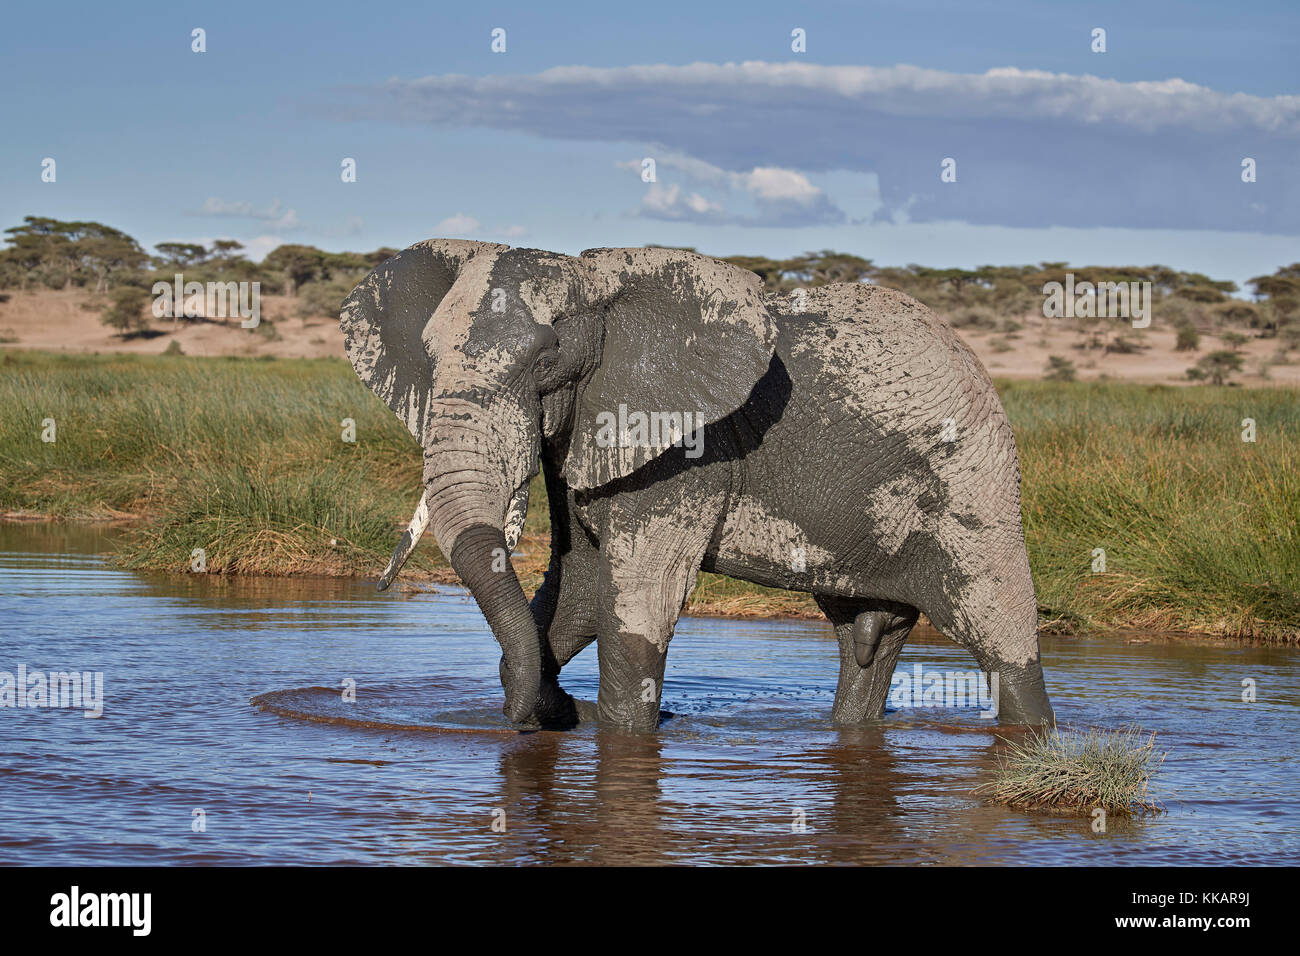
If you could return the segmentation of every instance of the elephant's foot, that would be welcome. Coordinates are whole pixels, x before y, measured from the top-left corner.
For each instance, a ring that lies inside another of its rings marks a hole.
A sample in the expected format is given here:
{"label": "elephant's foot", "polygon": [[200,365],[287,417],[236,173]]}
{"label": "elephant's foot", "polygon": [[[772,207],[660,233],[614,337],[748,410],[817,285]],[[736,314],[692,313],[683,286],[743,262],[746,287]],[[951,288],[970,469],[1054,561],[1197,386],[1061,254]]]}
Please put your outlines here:
{"label": "elephant's foot", "polygon": [[596,709],[596,718],[601,729],[621,733],[652,733],[657,730],[662,715],[659,705],[659,687],[662,677],[657,680],[647,677],[635,683],[607,679],[602,659],[602,672]]}
{"label": "elephant's foot", "polygon": [[569,730],[581,723],[592,723],[598,721],[598,708],[594,702],[576,698],[564,691],[557,681],[543,679],[539,694],[538,704],[533,714],[525,721],[516,722],[515,726],[521,730]]}
{"label": "elephant's foot", "polygon": [[577,725],[581,718],[576,700],[564,690],[555,679],[543,679],[540,687],[537,706],[533,716],[543,729],[567,729]]}
{"label": "elephant's foot", "polygon": [[1042,727],[1051,727],[1055,725],[1055,716],[1044,686],[1040,662],[1034,659],[1029,665],[1019,667],[1001,666],[996,672],[998,676],[997,701],[999,723]]}
{"label": "elephant's foot", "polygon": [[662,715],[656,706],[652,714],[640,708],[629,710],[616,710],[610,713],[597,705],[597,720],[601,730],[621,734],[652,734],[657,730]]}
{"label": "elephant's foot", "polygon": [[621,733],[653,733],[659,726],[662,685],[666,664],[667,646],[658,644],[638,634],[615,633],[599,637],[597,644],[600,677],[597,704],[597,716],[601,729]]}

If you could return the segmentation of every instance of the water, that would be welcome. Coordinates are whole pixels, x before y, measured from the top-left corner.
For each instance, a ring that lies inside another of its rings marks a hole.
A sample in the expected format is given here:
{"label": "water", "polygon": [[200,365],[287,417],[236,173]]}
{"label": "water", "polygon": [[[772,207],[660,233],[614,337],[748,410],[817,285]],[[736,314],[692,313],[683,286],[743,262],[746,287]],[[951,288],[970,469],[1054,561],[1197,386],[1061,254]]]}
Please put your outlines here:
{"label": "water", "polygon": [[[1300,651],[1124,638],[1044,640],[1044,664],[1059,720],[1114,728],[1133,720],[1156,732],[1168,756],[1157,783],[1168,814],[1134,821],[1111,819],[1106,833],[1093,833],[1088,821],[987,807],[969,793],[994,766],[994,725],[970,709],[892,711],[878,726],[839,732],[827,724],[837,674],[834,639],[822,623],[682,619],[670,653],[663,706],[676,715],[648,739],[578,730],[519,734],[504,725],[496,677],[497,649],[471,599],[461,591],[376,594],[369,583],[146,576],[117,569],[101,555],[113,532],[50,526],[0,526],[0,671],[103,671],[104,716],[89,720],[77,709],[0,709],[0,863],[60,864],[439,863],[1271,864],[1294,863],[1300,854],[1300,774],[1293,756],[1300,731]],[[919,634],[907,647],[899,666],[970,670],[970,656],[936,635]],[[565,685],[581,698],[596,696],[593,647],[566,668]],[[1259,700],[1241,703],[1242,678],[1256,680]],[[341,684],[354,679],[358,701],[344,704]],[[267,693],[275,714],[249,704]]]}

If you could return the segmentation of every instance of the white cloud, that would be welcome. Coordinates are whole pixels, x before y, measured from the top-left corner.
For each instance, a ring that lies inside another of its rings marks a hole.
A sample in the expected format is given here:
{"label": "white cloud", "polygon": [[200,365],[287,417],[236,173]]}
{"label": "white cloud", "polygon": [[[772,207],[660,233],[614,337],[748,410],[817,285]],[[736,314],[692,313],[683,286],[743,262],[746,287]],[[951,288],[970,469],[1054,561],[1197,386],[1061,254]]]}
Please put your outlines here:
{"label": "white cloud", "polygon": [[725,221],[725,211],[721,204],[709,201],[696,192],[686,196],[681,187],[676,184],[666,186],[656,183],[652,183],[642,200],[643,211],[652,217],[671,220],[714,221]]}
{"label": "white cloud", "polygon": [[435,227],[435,235],[442,237],[461,237],[472,236],[479,232],[481,225],[479,221],[473,217],[460,212],[441,220]]}
{"label": "white cloud", "polygon": [[[842,172],[878,175],[882,205],[875,216],[885,222],[901,211],[914,222],[952,221],[1034,227],[1051,225],[1269,231],[1292,235],[1300,230],[1300,192],[1288,186],[1300,140],[1300,95],[1262,96],[1218,91],[1177,78],[1137,82],[1005,67],[967,75],[905,65],[882,67],[745,62],[603,68],[565,65],[534,74],[448,75],[402,80],[346,91],[325,108],[344,119],[490,128],[572,141],[621,143],[677,154],[681,171],[706,204],[719,202],[701,187],[743,191],[759,211],[731,221],[762,224],[827,221],[836,208],[813,184],[816,173]],[[642,209],[649,216],[666,209],[717,218],[687,191],[671,201],[663,194]],[[1241,157],[1255,157],[1261,174],[1257,183],[1240,183]],[[957,182],[941,183],[939,163],[948,156],[957,159]]]}
{"label": "white cloud", "polygon": [[218,197],[209,197],[198,210],[192,211],[189,215],[223,218],[243,218],[267,221],[269,228],[277,230],[290,230],[299,228],[301,223],[295,210],[291,208],[283,211],[281,200],[275,199],[268,208],[259,209],[247,201],[228,201]]}
{"label": "white cloud", "polygon": [[791,201],[803,204],[809,204],[817,200],[822,194],[821,190],[811,184],[806,176],[793,170],[783,169],[775,167],[755,167],[749,174],[741,174],[741,179],[747,189],[761,199],[773,201]]}
{"label": "white cloud", "polygon": [[[709,199],[698,192],[687,194],[677,184],[663,185],[654,182],[643,197],[640,214],[647,217],[677,221],[687,220],[703,224],[744,224],[760,226],[798,226],[843,222],[844,214],[804,175],[794,170],[771,167],[756,167],[748,172],[731,172],[677,152],[668,152],[656,157],[656,171],[660,168],[681,171],[689,181],[742,193],[754,201],[758,211],[751,215],[729,214],[722,202]],[[616,163],[619,168],[642,171],[641,160]]]}
{"label": "white cloud", "polygon": [[[898,116],[963,118],[1065,119],[1088,123],[1115,121],[1148,131],[1169,127],[1194,128],[1213,133],[1242,128],[1293,136],[1300,133],[1300,95],[1267,97],[1222,93],[1178,78],[1132,82],[1011,67],[993,68],[981,74],[960,74],[908,65],[882,67],[748,61],[740,63],[610,67],[558,66],[533,75],[472,76],[453,74],[405,81],[395,78],[371,89],[381,100],[403,96],[407,106],[434,122],[459,119],[466,125],[496,125],[503,114],[512,114],[527,123],[529,101],[600,89],[611,107],[621,107],[620,93],[655,93],[659,99],[681,101],[681,109],[707,121],[719,118],[738,99],[761,105],[774,93],[786,102],[822,96],[852,102]],[[482,123],[470,122],[470,110],[482,111]]]}

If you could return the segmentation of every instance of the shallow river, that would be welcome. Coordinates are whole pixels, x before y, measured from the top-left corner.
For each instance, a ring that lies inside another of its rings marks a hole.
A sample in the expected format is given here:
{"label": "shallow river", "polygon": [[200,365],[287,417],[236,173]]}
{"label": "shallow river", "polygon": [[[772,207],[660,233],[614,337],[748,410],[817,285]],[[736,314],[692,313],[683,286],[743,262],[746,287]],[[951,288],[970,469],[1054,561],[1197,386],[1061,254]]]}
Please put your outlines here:
{"label": "shallow river", "polygon": [[[1138,721],[1168,753],[1155,788],[1168,813],[1131,822],[1112,817],[1102,834],[1087,821],[987,807],[970,792],[994,766],[996,725],[973,706],[895,708],[875,727],[839,732],[828,725],[838,659],[833,634],[823,623],[683,619],[672,642],[663,701],[671,716],[655,737],[631,738],[594,731],[516,733],[501,718],[496,646],[472,600],[461,590],[377,594],[369,582],[257,580],[147,576],[117,569],[102,555],[111,532],[52,526],[0,525],[0,673],[102,672],[102,717],[86,718],[87,707],[0,706],[0,863],[860,863],[1154,864],[1293,863],[1300,859],[1300,693],[1300,650],[1131,640],[1044,638],[1042,657],[1058,719],[1067,725],[1113,727]],[[971,671],[970,655],[933,633],[912,638],[898,666],[903,674]],[[597,693],[594,647],[565,669],[565,688],[589,700]],[[1258,700],[1242,703],[1242,679],[1254,680]]]}

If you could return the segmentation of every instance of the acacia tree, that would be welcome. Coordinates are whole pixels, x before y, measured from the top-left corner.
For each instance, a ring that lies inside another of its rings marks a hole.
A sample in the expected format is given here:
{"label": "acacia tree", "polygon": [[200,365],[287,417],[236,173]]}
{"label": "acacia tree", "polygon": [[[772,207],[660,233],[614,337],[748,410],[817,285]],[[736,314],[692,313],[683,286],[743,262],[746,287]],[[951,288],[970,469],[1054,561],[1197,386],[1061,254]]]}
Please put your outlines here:
{"label": "acacia tree", "polygon": [[206,248],[202,244],[178,242],[163,242],[153,246],[158,254],[154,259],[154,266],[159,269],[183,270],[188,267],[195,265],[203,261],[208,255]]}
{"label": "acacia tree", "polygon": [[124,337],[143,332],[149,328],[149,318],[145,310],[150,300],[149,295],[142,289],[128,285],[124,285],[113,291],[108,302],[101,314],[101,322],[115,329]]}
{"label": "acacia tree", "polygon": [[1277,269],[1273,275],[1255,277],[1247,281],[1262,312],[1261,327],[1265,336],[1272,336],[1289,327],[1300,325],[1300,262]]}
{"label": "acacia tree", "polygon": [[106,292],[115,278],[128,276],[135,277],[147,262],[148,257],[135,239],[119,230],[96,223],[85,223],[78,238],[73,241],[82,258],[85,267],[95,275],[95,293]]}
{"label": "acacia tree", "polygon": [[300,285],[319,277],[325,264],[325,253],[314,247],[304,245],[286,244],[278,247],[266,256],[263,264],[266,269],[280,273],[284,279],[285,295],[295,296]]}
{"label": "acacia tree", "polygon": [[67,233],[66,224],[52,218],[26,216],[23,225],[5,229],[10,247],[4,253],[8,261],[18,266],[23,272],[23,289],[32,278],[53,287],[70,285],[75,268],[76,258],[70,247],[72,241]]}
{"label": "acacia tree", "polygon": [[70,288],[75,284],[87,285],[93,279],[95,292],[107,291],[114,277],[138,272],[148,259],[136,240],[119,230],[99,223],[78,221],[67,222],[47,217],[27,216],[22,225],[5,230],[9,247],[0,252],[0,260],[8,267],[6,271],[19,274],[22,289],[33,277],[52,287]]}
{"label": "acacia tree", "polygon": [[1186,373],[1188,378],[1197,381],[1208,381],[1209,384],[1222,386],[1228,383],[1231,376],[1242,369],[1244,359],[1239,353],[1225,350],[1220,350],[1205,355]]}

